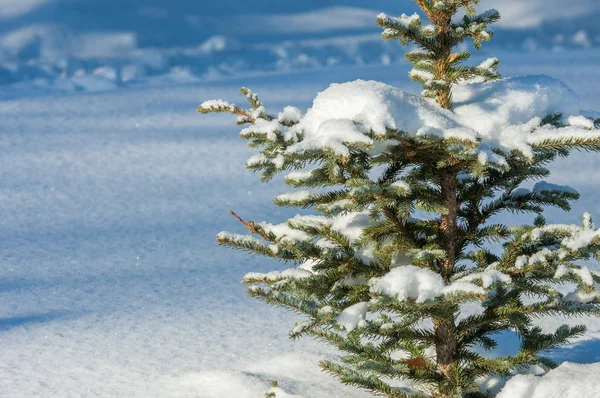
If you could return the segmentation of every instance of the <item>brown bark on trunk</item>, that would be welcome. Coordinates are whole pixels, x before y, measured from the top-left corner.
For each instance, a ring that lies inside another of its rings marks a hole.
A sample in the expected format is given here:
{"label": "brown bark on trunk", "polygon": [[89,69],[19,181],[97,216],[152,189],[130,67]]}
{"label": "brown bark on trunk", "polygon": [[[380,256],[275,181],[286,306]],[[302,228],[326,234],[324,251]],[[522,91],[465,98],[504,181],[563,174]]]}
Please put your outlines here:
{"label": "brown bark on trunk", "polygon": [[434,326],[436,343],[437,366],[439,371],[444,377],[444,379],[448,380],[452,379],[452,366],[454,365],[456,353],[456,340],[455,327],[453,319],[449,319],[438,323]]}
{"label": "brown bark on trunk", "polygon": [[[451,48],[447,48],[436,64],[436,71],[435,75],[437,80],[447,80],[446,72],[449,65],[450,49]],[[440,106],[446,109],[451,109],[452,103],[451,87],[449,84],[447,88],[441,89],[437,91],[436,100]]]}
{"label": "brown bark on trunk", "polygon": [[[446,254],[446,259],[440,263],[441,273],[445,283],[449,284],[454,271],[454,266],[456,259],[457,219],[458,209],[456,172],[449,170],[444,170],[441,179],[441,193],[444,206],[447,210],[441,217],[440,231],[442,235],[441,238]],[[434,326],[438,370],[446,380],[452,380],[452,368],[455,362],[457,346],[455,325],[454,324],[453,314],[448,314],[447,318],[437,321]]]}
{"label": "brown bark on trunk", "polygon": [[446,213],[442,215],[440,229],[443,245],[446,252],[446,258],[442,263],[442,276],[446,284],[450,283],[450,279],[452,275],[456,258],[457,222],[458,209],[457,188],[458,181],[456,175],[453,171],[444,170],[441,179],[441,192],[443,204],[446,209]]}
{"label": "brown bark on trunk", "polygon": [[439,49],[436,55],[435,76],[436,80],[442,80],[448,83],[447,87],[436,91],[436,100],[440,106],[446,109],[451,109],[452,105],[451,82],[449,81],[448,70],[451,64],[450,58],[453,45],[448,36],[447,33],[451,23],[451,16],[443,13],[434,14],[434,18],[432,21],[436,26],[438,30],[437,38],[439,45]]}

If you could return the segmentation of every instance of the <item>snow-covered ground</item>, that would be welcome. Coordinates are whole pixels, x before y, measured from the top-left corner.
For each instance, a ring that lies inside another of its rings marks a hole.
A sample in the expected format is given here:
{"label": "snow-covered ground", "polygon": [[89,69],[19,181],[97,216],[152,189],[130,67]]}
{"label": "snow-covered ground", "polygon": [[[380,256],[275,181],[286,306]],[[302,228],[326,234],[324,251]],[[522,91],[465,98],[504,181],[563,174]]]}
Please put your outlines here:
{"label": "snow-covered ground", "polygon": [[[362,1],[315,0],[283,2],[279,0],[198,2],[145,0],[0,0],[0,397],[261,397],[275,379],[286,392],[307,398],[366,397],[364,393],[340,387],[336,381],[320,373],[316,362],[333,353],[311,340],[289,341],[286,336],[294,317],[249,298],[239,281],[247,271],[270,271],[279,265],[217,247],[214,236],[222,230],[237,231],[240,225],[226,212],[231,208],[245,218],[278,222],[296,213],[273,207],[271,198],[286,191],[281,180],[265,185],[243,167],[249,153],[230,116],[199,116],[194,109],[205,99],[222,98],[237,101],[241,84],[253,88],[273,110],[292,104],[306,110],[317,93],[333,82],[373,78],[416,93],[420,88],[406,78],[410,66],[402,60],[403,50],[395,43],[382,43],[374,19],[379,10],[397,14],[415,11],[411,1],[386,0]],[[600,110],[600,31],[596,22],[600,7],[595,0],[483,0],[483,6],[497,6],[507,17],[499,28],[499,41],[487,49],[502,61],[502,75],[545,74],[564,80],[581,98],[583,108]],[[550,221],[575,223],[586,210],[600,218],[597,154],[579,154],[555,164],[552,182],[571,185],[583,195],[570,214],[550,212]],[[591,333],[572,350],[554,352],[554,359],[581,362],[600,362],[600,320],[587,320]],[[533,386],[537,382],[528,377],[521,385]]]}
{"label": "snow-covered ground", "polygon": [[600,364],[583,365],[570,363],[564,363],[558,368],[551,371],[543,377],[539,377],[534,375],[518,375],[512,378],[507,384],[505,388],[496,398],[569,398],[592,397],[600,396],[598,389],[598,372],[600,369]]}
{"label": "snow-covered ground", "polygon": [[[342,67],[223,80],[210,83],[188,83],[132,88],[108,92],[22,98],[0,101],[0,349],[0,397],[118,396],[127,397],[260,397],[275,379],[289,393],[313,398],[366,397],[364,393],[339,387],[336,381],[318,372],[317,360],[332,353],[310,340],[288,341],[286,336],[294,317],[248,298],[239,282],[246,272],[273,270],[277,265],[217,247],[214,236],[221,230],[238,231],[237,222],[226,213],[229,209],[254,220],[282,221],[293,213],[273,207],[271,197],[286,191],[280,181],[265,185],[243,167],[249,153],[229,116],[200,116],[194,109],[203,100],[214,98],[238,100],[237,89],[242,84],[253,88],[273,110],[291,104],[307,109],[315,94],[333,82],[374,78],[414,92],[419,88],[407,79],[408,65]],[[600,109],[598,52],[589,51],[537,57],[503,54],[503,75],[546,73],[567,82],[582,98],[583,108]],[[577,222],[585,210],[599,217],[597,155],[579,154],[555,164],[553,182],[570,185],[582,192],[582,199],[569,214],[549,212],[551,222]],[[554,358],[583,362],[600,361],[600,320],[588,320],[592,332],[572,351],[554,352]]]}

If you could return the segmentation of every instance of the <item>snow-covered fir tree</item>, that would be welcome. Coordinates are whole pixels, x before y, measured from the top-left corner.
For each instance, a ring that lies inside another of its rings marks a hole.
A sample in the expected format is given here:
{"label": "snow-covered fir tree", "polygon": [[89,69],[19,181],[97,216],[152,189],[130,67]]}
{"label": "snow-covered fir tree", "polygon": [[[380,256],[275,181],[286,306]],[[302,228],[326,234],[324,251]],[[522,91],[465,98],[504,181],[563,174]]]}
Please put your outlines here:
{"label": "snow-covered fir tree", "polygon": [[[287,308],[303,315],[290,332],[292,338],[309,335],[335,346],[342,354],[339,362],[323,361],[320,367],[343,382],[385,397],[488,397],[496,394],[488,380],[506,377],[533,366],[549,370],[556,365],[543,354],[585,333],[585,326],[562,326],[550,333],[535,325],[538,317],[599,315],[600,277],[585,266],[585,260],[594,260],[600,249],[600,234],[587,213],[579,225],[548,225],[541,213],[550,206],[569,211],[569,203],[580,196],[573,189],[545,182],[549,163],[576,150],[600,151],[599,121],[580,111],[575,95],[562,83],[544,76],[500,79],[495,57],[477,66],[468,66],[469,52],[454,50],[468,38],[478,48],[493,37],[488,26],[501,17],[496,10],[476,14],[477,0],[415,0],[429,21],[426,25],[418,14],[393,17],[382,14],[376,18],[385,38],[414,46],[405,56],[415,66],[409,76],[425,87],[421,98],[382,83],[361,81],[333,85],[319,94],[306,114],[291,106],[276,115],[268,112],[257,95],[244,87],[241,91],[249,102],[249,109],[220,100],[204,102],[199,112],[228,112],[238,115],[238,125],[249,124],[240,134],[257,153],[246,162],[249,169],[262,173],[264,182],[283,172],[286,184],[299,190],[276,197],[275,204],[313,210],[278,224],[250,221],[232,213],[250,233],[245,235],[224,232],[218,235],[219,244],[288,262],[288,269],[266,273],[249,273],[244,279],[251,295],[273,305]],[[496,336],[505,330],[517,333],[521,344],[516,354],[500,357],[481,354],[498,346]],[[537,214],[533,225],[508,226],[502,223],[502,212]],[[562,286],[573,286],[567,294]]]}

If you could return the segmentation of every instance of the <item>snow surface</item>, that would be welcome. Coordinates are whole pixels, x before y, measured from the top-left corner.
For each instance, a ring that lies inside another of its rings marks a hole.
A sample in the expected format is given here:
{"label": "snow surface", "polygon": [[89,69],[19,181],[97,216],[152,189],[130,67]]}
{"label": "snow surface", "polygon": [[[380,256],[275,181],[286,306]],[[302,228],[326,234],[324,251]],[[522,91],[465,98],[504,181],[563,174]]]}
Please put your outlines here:
{"label": "snow surface", "polygon": [[600,363],[585,365],[570,363],[567,362],[543,376],[527,375],[518,375],[509,380],[505,386],[497,396],[497,398],[595,398],[600,397],[600,382],[598,375],[600,372]]}
{"label": "snow surface", "polygon": [[[275,269],[273,265],[216,247],[215,236],[221,229],[236,230],[240,224],[226,213],[231,207],[243,215],[283,219],[283,213],[273,210],[271,200],[282,187],[265,185],[245,169],[246,145],[237,136],[229,118],[204,118],[193,110],[200,100],[234,93],[240,82],[232,82],[224,87],[195,85],[67,97],[37,98],[0,102],[0,265],[0,338],[3,358],[0,364],[0,397],[58,396],[147,397],[258,397],[267,392],[271,380],[279,380],[286,392],[313,397],[350,393],[319,372],[317,344],[290,345],[286,335],[293,318],[249,299],[240,281],[246,272]],[[307,104],[318,88],[314,85],[292,92],[266,79],[252,81],[271,102]],[[270,367],[274,360],[285,364]]]}
{"label": "snow surface", "polygon": [[[296,214],[297,209],[274,209],[271,198],[286,190],[280,179],[266,185],[245,169],[244,161],[250,153],[229,116],[199,116],[193,109],[209,98],[226,98],[237,102],[237,89],[243,84],[256,90],[271,110],[293,104],[306,111],[317,93],[333,82],[376,79],[414,91],[420,88],[407,81],[408,66],[394,66],[342,68],[202,83],[131,88],[104,93],[81,93],[31,98],[26,90],[16,92],[17,99],[0,101],[0,345],[0,397],[64,396],[250,398],[263,396],[275,379],[286,393],[311,398],[363,398],[367,394],[348,388],[320,372],[317,363],[322,358],[335,359],[328,347],[309,340],[291,341],[286,337],[295,317],[248,298],[239,281],[250,271],[286,270],[287,266],[217,247],[214,236],[222,230],[244,233],[244,228],[226,212],[233,208],[242,218],[280,222]],[[600,109],[596,56],[574,52],[569,62],[580,62],[576,67],[566,66],[565,55],[539,54],[535,57],[501,57],[504,75],[545,73],[566,81],[581,95],[586,108]],[[555,163],[550,182],[574,187],[583,195],[570,214],[548,211],[549,222],[577,223],[584,211],[599,215],[597,155],[584,153]],[[585,318],[565,321],[569,324],[587,323],[591,330],[572,353],[561,351],[551,354],[554,359],[574,358],[579,361],[600,361],[598,346],[591,340],[600,338],[600,320]],[[540,321],[545,328],[555,328],[565,320],[550,318]],[[507,215],[504,220],[512,224],[521,219]]]}

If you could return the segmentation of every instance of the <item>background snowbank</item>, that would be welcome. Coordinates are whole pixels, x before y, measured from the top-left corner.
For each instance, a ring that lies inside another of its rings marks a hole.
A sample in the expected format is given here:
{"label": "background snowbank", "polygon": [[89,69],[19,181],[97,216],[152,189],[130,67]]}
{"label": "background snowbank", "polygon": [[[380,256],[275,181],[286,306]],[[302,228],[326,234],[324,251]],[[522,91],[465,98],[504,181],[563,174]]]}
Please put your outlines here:
{"label": "background snowbank", "polygon": [[[167,3],[158,0],[0,0],[0,86],[15,85],[37,93],[111,90],[120,87],[147,83],[205,81],[233,75],[328,67],[335,65],[353,65],[403,63],[403,50],[399,45],[381,42],[374,17],[381,11],[396,14],[416,11],[413,1],[378,0],[367,2],[356,0],[340,0],[289,2],[262,0],[249,3],[232,0],[213,2],[174,0]],[[498,8],[505,17],[496,28],[498,33],[493,43],[483,50],[496,52],[500,48],[512,51],[534,52],[541,50],[587,49],[600,46],[600,29],[596,22],[600,12],[600,6],[593,0],[555,0],[551,1],[483,0],[481,8]]]}

